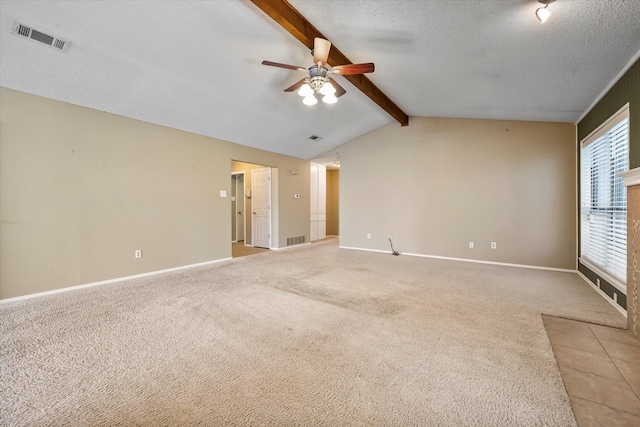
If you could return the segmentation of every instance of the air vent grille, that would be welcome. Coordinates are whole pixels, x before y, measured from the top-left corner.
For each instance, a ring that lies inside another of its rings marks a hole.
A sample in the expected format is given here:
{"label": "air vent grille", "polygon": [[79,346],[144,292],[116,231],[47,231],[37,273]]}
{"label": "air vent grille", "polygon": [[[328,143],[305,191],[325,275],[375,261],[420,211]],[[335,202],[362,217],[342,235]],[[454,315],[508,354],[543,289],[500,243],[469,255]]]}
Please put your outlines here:
{"label": "air vent grille", "polygon": [[66,52],[70,43],[54,36],[49,35],[25,25],[15,22],[11,33],[40,43],[62,52]]}
{"label": "air vent grille", "polygon": [[64,50],[67,44],[65,41],[58,39],[56,39],[53,44],[53,47],[58,48],[56,49]]}
{"label": "air vent grille", "polygon": [[17,28],[15,32],[16,32],[20,35],[25,37],[29,37],[29,36],[31,29],[28,27],[18,24]]}
{"label": "air vent grille", "polygon": [[290,246],[299,245],[305,243],[306,239],[306,236],[302,236],[292,237],[288,237],[286,241],[286,246]]}
{"label": "air vent grille", "polygon": [[31,38],[37,41],[39,41],[46,44],[50,46],[53,44],[55,38],[46,34],[40,32],[32,29],[31,34]]}

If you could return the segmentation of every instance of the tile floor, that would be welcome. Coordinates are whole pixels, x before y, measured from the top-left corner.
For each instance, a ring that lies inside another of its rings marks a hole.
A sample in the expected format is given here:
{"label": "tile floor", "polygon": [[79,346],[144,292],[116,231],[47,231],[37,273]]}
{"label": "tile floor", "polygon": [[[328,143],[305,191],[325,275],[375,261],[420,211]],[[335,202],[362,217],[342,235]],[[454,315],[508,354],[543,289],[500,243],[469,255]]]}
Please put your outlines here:
{"label": "tile floor", "polygon": [[640,427],[640,341],[629,332],[625,330],[543,315],[543,320],[579,427],[604,426],[625,426]]}

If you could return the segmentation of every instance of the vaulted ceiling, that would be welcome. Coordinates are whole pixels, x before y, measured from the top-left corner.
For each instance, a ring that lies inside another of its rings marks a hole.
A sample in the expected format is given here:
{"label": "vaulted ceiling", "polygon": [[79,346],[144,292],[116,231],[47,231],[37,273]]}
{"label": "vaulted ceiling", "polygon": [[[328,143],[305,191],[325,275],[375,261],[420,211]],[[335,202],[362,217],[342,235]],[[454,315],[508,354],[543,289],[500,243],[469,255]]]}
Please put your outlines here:
{"label": "vaulted ceiling", "polygon": [[[261,65],[262,59],[308,67],[313,61],[308,49],[249,0],[147,1],[94,0],[58,1],[1,0],[0,5],[0,85],[17,90],[270,151],[310,159],[395,120],[343,77],[335,77],[348,92],[332,105],[303,106],[300,96],[282,91],[302,77],[298,72]],[[375,62],[376,70],[368,78],[409,116],[430,116],[575,122],[640,51],[640,9],[638,0],[557,0],[549,6],[553,14],[545,24],[540,24],[533,13],[541,5],[535,0],[289,0],[291,4],[353,62]],[[66,54],[10,33],[15,21],[70,42]],[[315,141],[308,139],[312,134],[321,137]]]}

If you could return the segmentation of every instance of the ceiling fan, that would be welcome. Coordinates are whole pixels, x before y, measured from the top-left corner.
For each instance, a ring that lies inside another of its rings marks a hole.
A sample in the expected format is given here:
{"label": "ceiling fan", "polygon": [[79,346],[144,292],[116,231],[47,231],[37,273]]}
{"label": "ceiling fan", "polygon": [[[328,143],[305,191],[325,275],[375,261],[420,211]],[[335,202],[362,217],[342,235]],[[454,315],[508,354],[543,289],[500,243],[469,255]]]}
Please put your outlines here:
{"label": "ceiling fan", "polygon": [[375,68],[373,63],[349,64],[339,65],[332,67],[327,64],[331,43],[327,40],[317,37],[314,40],[314,47],[311,52],[314,57],[314,65],[308,68],[298,66],[283,64],[265,60],[261,64],[287,69],[308,72],[307,76],[283,91],[288,92],[292,92],[298,89],[298,94],[304,97],[303,103],[307,105],[313,105],[317,103],[316,93],[323,95],[323,102],[330,104],[337,102],[337,98],[346,93],[346,90],[339,85],[330,75],[349,75],[369,73],[373,72]]}

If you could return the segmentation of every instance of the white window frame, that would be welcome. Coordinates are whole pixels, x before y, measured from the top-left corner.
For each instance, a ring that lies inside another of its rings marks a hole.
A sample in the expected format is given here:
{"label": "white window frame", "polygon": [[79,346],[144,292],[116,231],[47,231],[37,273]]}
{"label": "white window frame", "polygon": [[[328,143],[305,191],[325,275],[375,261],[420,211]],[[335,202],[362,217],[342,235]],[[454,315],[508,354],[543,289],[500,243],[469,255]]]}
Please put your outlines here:
{"label": "white window frame", "polygon": [[[629,103],[623,107],[589,135],[581,141],[580,158],[580,214],[579,212],[581,242],[580,249],[580,262],[588,267],[626,295],[626,265],[627,261],[626,220],[627,215],[626,196],[626,189],[619,174],[629,169],[629,137],[627,132],[626,165],[623,170],[617,170],[615,176],[607,182],[618,180],[614,185],[617,190],[621,191],[624,197],[624,203],[618,203],[615,209],[611,206],[607,209],[599,212],[592,210],[590,215],[618,215],[617,220],[614,216],[610,221],[605,217],[604,222],[609,222],[613,229],[617,223],[619,232],[615,235],[619,236],[617,249],[609,248],[605,250],[606,255],[599,258],[613,257],[613,252],[617,253],[618,260],[610,271],[596,259],[589,258],[589,249],[585,256],[584,252],[590,243],[585,235],[586,231],[585,223],[586,219],[584,212],[590,206],[584,195],[593,191],[591,187],[592,175],[589,171],[585,171],[583,155],[583,151],[591,144],[597,141],[625,120],[629,121]],[[621,257],[619,244],[624,241],[624,256]],[[585,173],[589,174],[588,182],[585,186]],[[620,217],[622,213],[624,217],[623,226]],[[624,205],[623,214],[619,209]],[[625,265],[622,269],[621,262]],[[613,173],[610,169],[608,173]],[[591,255],[595,255],[592,250]]]}

